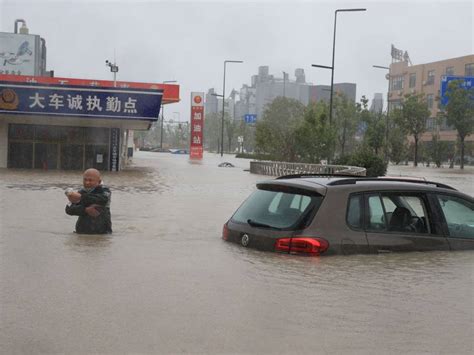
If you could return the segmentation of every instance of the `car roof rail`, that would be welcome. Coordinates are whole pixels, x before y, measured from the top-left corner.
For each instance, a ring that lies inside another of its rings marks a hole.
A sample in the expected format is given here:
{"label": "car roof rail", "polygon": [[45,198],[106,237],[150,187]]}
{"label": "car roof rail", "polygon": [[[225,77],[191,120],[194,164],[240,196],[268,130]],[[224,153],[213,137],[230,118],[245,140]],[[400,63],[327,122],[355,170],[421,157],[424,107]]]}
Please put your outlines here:
{"label": "car roof rail", "polygon": [[345,174],[337,174],[317,173],[304,173],[300,174],[292,174],[280,176],[276,178],[276,180],[283,179],[292,179],[308,177],[333,177],[338,178],[342,177],[349,178],[361,178],[361,176],[359,175]]}
{"label": "car roof rail", "polygon": [[364,182],[368,181],[373,182],[403,182],[419,184],[433,185],[440,188],[444,188],[456,191],[458,190],[451,186],[441,183],[430,181],[424,180],[420,180],[404,178],[391,178],[393,177],[387,178],[382,177],[376,178],[363,178],[359,177],[357,178],[341,179],[332,181],[327,184],[331,186],[342,185],[356,184],[358,182]]}

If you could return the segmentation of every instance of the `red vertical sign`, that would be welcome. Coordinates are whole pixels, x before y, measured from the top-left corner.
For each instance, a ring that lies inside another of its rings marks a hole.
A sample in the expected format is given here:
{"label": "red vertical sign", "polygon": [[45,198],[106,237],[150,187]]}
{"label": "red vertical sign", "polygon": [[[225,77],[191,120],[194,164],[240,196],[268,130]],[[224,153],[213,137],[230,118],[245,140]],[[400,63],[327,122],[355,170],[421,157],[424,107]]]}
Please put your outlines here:
{"label": "red vertical sign", "polygon": [[192,159],[202,159],[203,155],[203,138],[204,116],[204,99],[203,101],[204,93],[202,92],[191,92],[191,116],[190,157]]}

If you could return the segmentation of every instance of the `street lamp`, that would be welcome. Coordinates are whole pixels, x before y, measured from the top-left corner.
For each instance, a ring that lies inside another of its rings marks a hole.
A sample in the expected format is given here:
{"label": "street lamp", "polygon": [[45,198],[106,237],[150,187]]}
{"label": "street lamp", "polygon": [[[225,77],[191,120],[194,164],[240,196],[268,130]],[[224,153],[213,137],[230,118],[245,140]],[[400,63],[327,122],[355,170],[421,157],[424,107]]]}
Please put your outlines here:
{"label": "street lamp", "polygon": [[223,155],[223,150],[224,144],[223,146],[224,128],[224,122],[225,102],[225,84],[226,68],[226,64],[229,63],[243,63],[243,61],[229,60],[225,60],[224,62],[224,66],[223,85],[223,91],[222,98],[223,102],[222,107],[222,111],[221,130],[221,158]]}
{"label": "street lamp", "polygon": [[332,66],[328,66],[312,64],[313,67],[317,67],[325,69],[330,69],[331,71],[331,82],[329,112],[329,122],[331,125],[332,121],[333,96],[334,88],[333,90],[334,84],[334,74],[335,52],[336,29],[337,20],[337,16],[338,12],[362,12],[367,10],[364,8],[352,8],[350,9],[339,9],[335,10],[334,26],[333,43],[332,62]]}
{"label": "street lamp", "polygon": [[389,121],[389,117],[390,107],[389,103],[390,83],[390,67],[375,65],[372,66],[375,68],[387,70],[389,71],[387,75],[388,81],[387,102],[386,124],[385,136],[386,140],[385,153],[385,158],[384,156],[386,163],[388,160],[388,149]]}
{"label": "street lamp", "polygon": [[116,64],[114,59],[114,63],[112,63],[108,60],[105,61],[106,66],[108,66],[110,67],[110,71],[113,73],[114,77],[114,87],[116,87],[116,75],[119,70],[119,68]]}
{"label": "street lamp", "polygon": [[[161,107],[162,117],[161,121],[160,138],[160,149],[162,149],[163,137],[163,130],[164,112],[164,108],[163,101],[164,95],[163,95],[161,103]],[[163,81],[163,84],[170,83],[175,83],[178,81],[174,80],[166,80],[168,81]]]}

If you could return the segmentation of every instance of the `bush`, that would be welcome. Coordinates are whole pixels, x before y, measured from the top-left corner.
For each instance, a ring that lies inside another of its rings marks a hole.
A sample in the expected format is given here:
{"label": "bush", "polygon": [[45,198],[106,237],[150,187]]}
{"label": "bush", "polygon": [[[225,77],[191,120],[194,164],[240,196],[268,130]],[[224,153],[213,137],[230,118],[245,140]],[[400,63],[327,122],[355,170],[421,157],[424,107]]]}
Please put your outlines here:
{"label": "bush", "polygon": [[339,157],[334,163],[338,165],[347,165],[354,166],[363,167],[367,169],[366,176],[370,177],[383,176],[386,174],[387,169],[387,165],[382,158],[371,152],[365,149],[361,149],[353,154]]}

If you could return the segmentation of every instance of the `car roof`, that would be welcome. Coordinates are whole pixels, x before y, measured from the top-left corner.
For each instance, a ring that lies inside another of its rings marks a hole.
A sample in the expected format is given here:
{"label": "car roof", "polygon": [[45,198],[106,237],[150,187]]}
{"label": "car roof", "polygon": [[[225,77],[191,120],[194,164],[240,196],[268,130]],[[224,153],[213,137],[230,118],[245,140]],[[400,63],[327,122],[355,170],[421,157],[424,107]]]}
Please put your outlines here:
{"label": "car roof", "polygon": [[373,178],[346,176],[326,176],[291,175],[287,176],[283,176],[273,180],[268,180],[257,184],[257,187],[265,185],[272,185],[287,186],[315,191],[325,196],[328,190],[337,190],[351,192],[359,192],[389,190],[419,191],[430,192],[447,192],[472,199],[472,197],[463,193],[459,192],[451,186],[414,177],[379,177]]}

